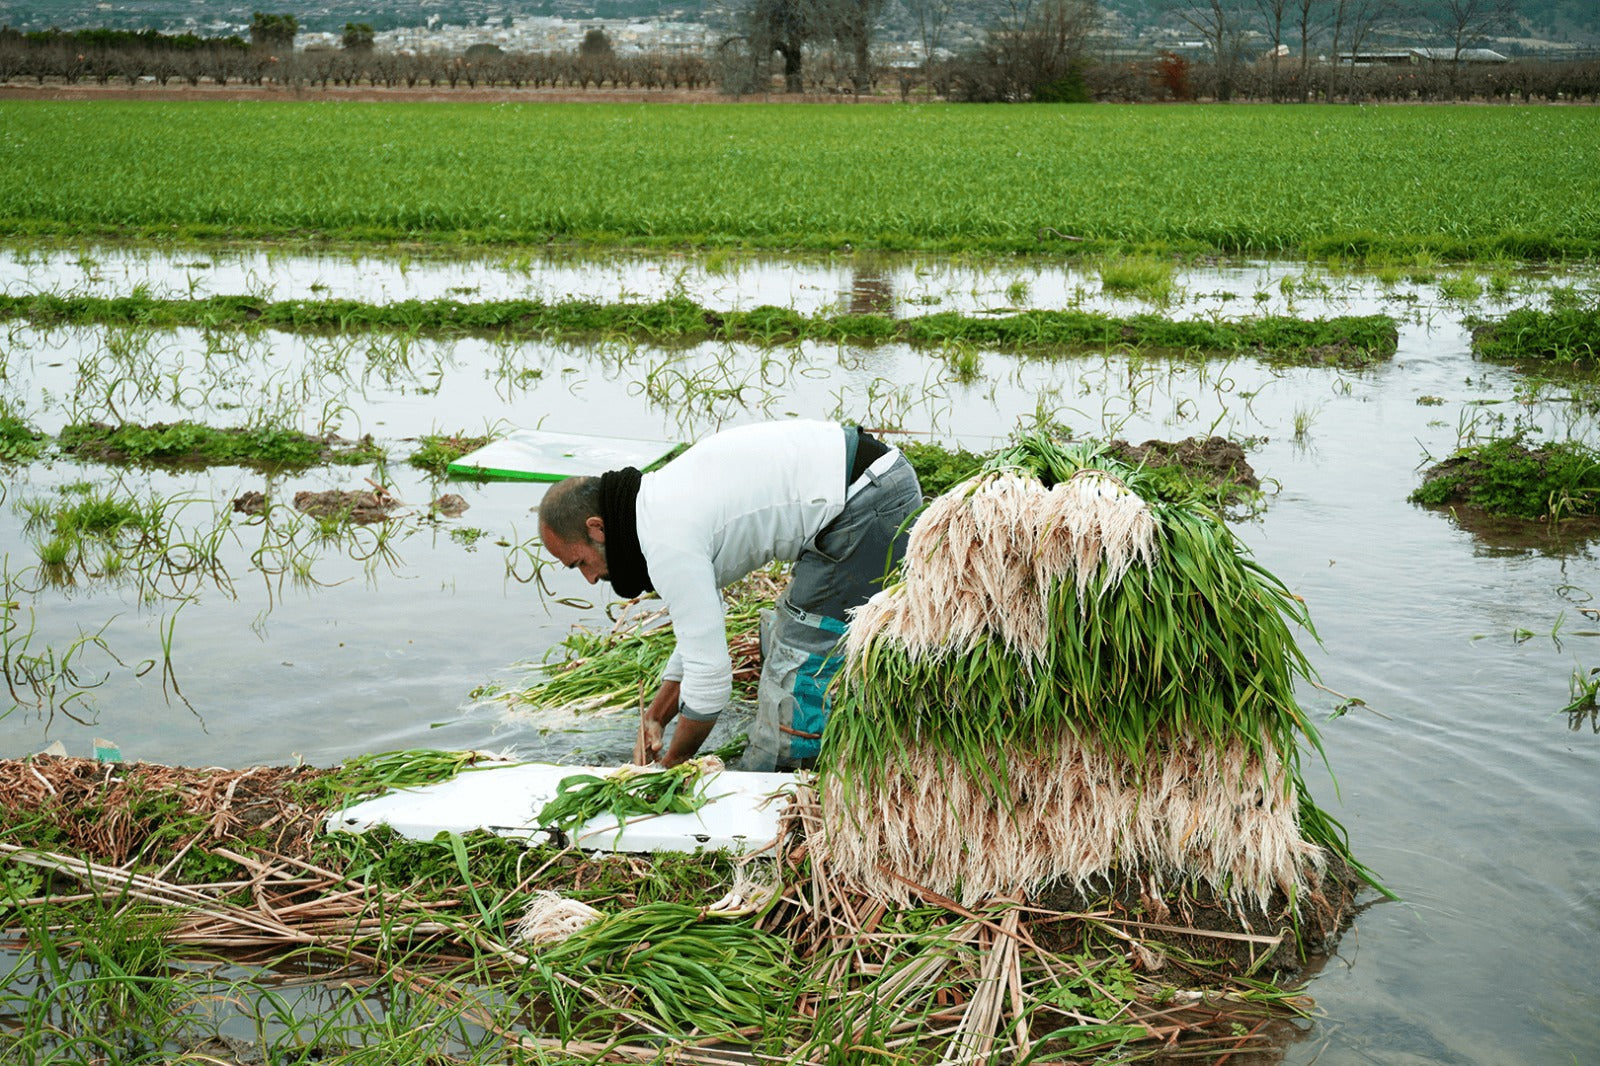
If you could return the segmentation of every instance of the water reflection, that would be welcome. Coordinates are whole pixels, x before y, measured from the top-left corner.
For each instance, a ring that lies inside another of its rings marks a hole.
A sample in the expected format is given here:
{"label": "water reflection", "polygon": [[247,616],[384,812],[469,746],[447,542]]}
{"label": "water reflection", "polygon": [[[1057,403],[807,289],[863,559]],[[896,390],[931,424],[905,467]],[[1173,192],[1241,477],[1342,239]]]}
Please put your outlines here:
{"label": "water reflection", "polygon": [[881,260],[871,257],[863,257],[855,263],[852,269],[848,291],[847,310],[850,315],[891,315],[895,312],[894,281],[887,264]]}

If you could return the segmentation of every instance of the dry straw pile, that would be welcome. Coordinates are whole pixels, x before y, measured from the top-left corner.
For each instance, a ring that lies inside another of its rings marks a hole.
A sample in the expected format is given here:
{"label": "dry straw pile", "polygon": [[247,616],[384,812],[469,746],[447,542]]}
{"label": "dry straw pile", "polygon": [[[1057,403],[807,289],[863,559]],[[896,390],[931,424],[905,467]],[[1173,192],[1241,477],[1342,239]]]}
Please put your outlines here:
{"label": "dry straw pile", "polygon": [[1085,889],[1134,873],[1153,886],[1200,880],[1223,897],[1267,909],[1278,891],[1294,902],[1331,854],[1350,861],[1340,828],[1307,797],[1300,774],[1300,744],[1318,741],[1292,690],[1310,671],[1290,627],[1311,628],[1303,606],[1277,579],[1250,560],[1221,519],[1196,501],[1158,499],[1141,471],[1094,452],[1033,437],[998,455],[986,471],[935,499],[915,524],[900,578],[858,611],[849,630],[848,657],[820,759],[825,862],[852,887],[879,898],[908,903],[921,887],[971,904],[1063,882]]}

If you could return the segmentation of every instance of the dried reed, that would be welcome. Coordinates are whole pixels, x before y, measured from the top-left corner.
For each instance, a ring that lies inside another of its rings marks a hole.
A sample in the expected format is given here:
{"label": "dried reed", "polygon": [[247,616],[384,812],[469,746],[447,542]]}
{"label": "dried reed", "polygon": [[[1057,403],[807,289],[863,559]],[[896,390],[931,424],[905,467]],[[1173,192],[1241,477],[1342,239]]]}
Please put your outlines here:
{"label": "dried reed", "polygon": [[[173,957],[213,957],[219,950],[242,962],[332,960],[340,984],[401,990],[435,1006],[417,1014],[474,1021],[491,1058],[495,1045],[596,1062],[834,1062],[886,1058],[949,1063],[1021,1061],[1031,1053],[1093,1055],[1131,1044],[1219,1054],[1260,1045],[1256,1031],[1235,1024],[1265,1013],[1264,1007],[1199,994],[1162,997],[1132,977],[1142,938],[1152,930],[1275,945],[1279,937],[1154,925],[1104,910],[1064,915],[1006,900],[971,909],[907,878],[901,882],[911,908],[902,911],[840,883],[823,848],[824,815],[815,791],[803,786],[785,811],[780,836],[760,855],[745,858],[728,897],[710,907],[658,901],[608,914],[544,890],[557,879],[558,854],[496,891],[459,858],[460,884],[422,894],[223,836],[194,844],[229,867],[229,880],[184,884],[171,868],[154,871],[0,841],[0,863],[26,865],[81,884],[80,894],[6,900],[15,913],[51,914],[68,922],[35,921],[28,930],[62,951],[96,936],[95,923],[72,923],[66,907],[93,900],[105,915],[156,909]],[[129,772],[80,760],[0,762],[13,795],[33,795],[45,819],[71,819],[52,799]],[[254,780],[293,781],[292,774],[216,770],[217,810]],[[1034,933],[1068,924],[1082,928],[1070,955],[1042,947]],[[149,767],[150,774],[181,794],[207,772]],[[532,890],[536,898],[521,922],[502,918]],[[1229,765],[1226,773],[1254,775],[1255,767]],[[742,869],[760,861],[759,879]]]}

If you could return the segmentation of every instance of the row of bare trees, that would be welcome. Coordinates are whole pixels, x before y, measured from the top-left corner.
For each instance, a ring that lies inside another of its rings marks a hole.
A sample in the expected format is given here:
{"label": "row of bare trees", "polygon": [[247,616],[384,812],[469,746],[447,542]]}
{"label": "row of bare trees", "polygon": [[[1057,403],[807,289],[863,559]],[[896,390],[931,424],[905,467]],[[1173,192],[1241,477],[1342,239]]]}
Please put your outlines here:
{"label": "row of bare trees", "polygon": [[[913,67],[874,68],[873,79],[904,97],[966,101],[1043,100],[1151,101],[1205,99],[1334,101],[1463,100],[1540,102],[1595,101],[1600,95],[1600,61],[1516,62],[1491,66],[1443,62],[1408,65],[1353,66],[1321,61],[1286,64],[1276,70],[1260,59],[1225,70],[1217,65],[1170,56],[1131,61],[1104,59],[1056,32],[995,37],[974,54]],[[0,81],[118,84],[274,84],[288,87],[523,88],[690,90],[723,87],[751,76],[748,55],[651,54],[637,55],[550,53],[456,56],[335,50],[300,53],[283,60],[252,50],[80,52],[64,49],[25,49],[0,43]],[[788,90],[821,96],[855,92],[859,70],[852,55],[828,49],[813,51]],[[779,87],[777,78],[755,91]]]}
{"label": "row of bare trees", "polygon": [[1469,48],[1515,29],[1518,21],[1517,0],[1166,0],[1173,15],[1205,42],[1214,74],[1214,96],[1220,100],[1231,100],[1255,53],[1264,56],[1268,71],[1268,99],[1312,99],[1316,82],[1310,71],[1315,53],[1332,57],[1371,51],[1380,32],[1445,51],[1452,76],[1459,76],[1465,66],[1461,57]]}
{"label": "row of bare trees", "polygon": [[615,54],[537,53],[476,54],[471,57],[431,52],[417,55],[361,49],[332,49],[275,55],[264,50],[211,47],[182,51],[162,49],[85,50],[63,46],[40,47],[0,41],[0,82],[19,81],[137,85],[146,80],[157,84],[280,85],[291,87],[365,86],[390,88],[531,87],[697,89],[712,86],[716,79],[711,60],[699,54],[653,53],[620,56]]}
{"label": "row of bare trees", "polygon": [[[1600,60],[1553,62],[1525,61],[1492,66],[1465,66],[1454,70],[1449,63],[1352,67],[1317,61],[1302,70],[1297,64],[1274,75],[1266,63],[1243,64],[1229,75],[1228,91],[1232,100],[1268,102],[1276,98],[1317,102],[1364,102],[1469,101],[1540,103],[1600,101]],[[1137,63],[1096,63],[1085,69],[1085,80],[1094,99],[1106,101],[1216,100],[1221,93],[1220,72],[1215,65],[1168,57]]]}
{"label": "row of bare trees", "polygon": [[[1469,47],[1515,23],[1514,0],[1161,0],[1171,20],[1200,36],[1207,46],[1200,56],[1167,55],[1134,62],[1112,59],[1104,49],[1098,0],[900,0],[915,23],[929,60],[916,69],[881,70],[872,63],[871,35],[886,0],[736,0],[731,33],[709,54],[616,55],[598,29],[574,53],[506,53],[480,45],[461,55],[392,53],[374,50],[369,26],[348,24],[344,49],[296,52],[271,46],[293,38],[293,17],[259,15],[250,46],[236,39],[203,42],[203,47],[96,46],[95,38],[0,35],[0,80],[249,83],[319,86],[698,89],[715,85],[727,92],[870,93],[889,76],[902,94],[975,101],[1060,101],[1193,99],[1330,100],[1445,99],[1581,100],[1594,98],[1594,63],[1521,63],[1489,65],[1464,62]],[[1397,66],[1362,66],[1338,57],[1370,51],[1380,32],[1393,36],[1399,27],[1436,47],[1433,56]],[[957,17],[962,23],[979,16],[988,28],[979,42],[952,59],[941,45]]]}

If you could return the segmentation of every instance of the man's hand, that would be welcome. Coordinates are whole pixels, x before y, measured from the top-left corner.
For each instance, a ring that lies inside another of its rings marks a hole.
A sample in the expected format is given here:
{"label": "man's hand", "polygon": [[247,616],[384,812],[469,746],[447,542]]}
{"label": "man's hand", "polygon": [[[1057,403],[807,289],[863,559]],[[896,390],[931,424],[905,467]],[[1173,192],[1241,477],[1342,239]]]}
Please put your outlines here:
{"label": "man's hand", "polygon": [[641,718],[639,739],[634,753],[634,763],[641,765],[646,765],[659,759],[663,741],[664,730],[661,724],[652,720],[647,715]]}
{"label": "man's hand", "polygon": [[642,712],[639,738],[635,752],[635,762],[641,764],[654,762],[661,758],[665,725],[678,715],[680,683],[676,681],[664,681],[649,706]]}

